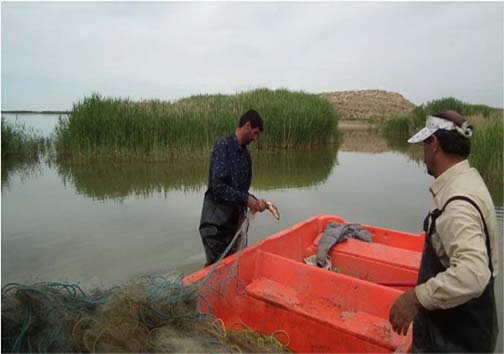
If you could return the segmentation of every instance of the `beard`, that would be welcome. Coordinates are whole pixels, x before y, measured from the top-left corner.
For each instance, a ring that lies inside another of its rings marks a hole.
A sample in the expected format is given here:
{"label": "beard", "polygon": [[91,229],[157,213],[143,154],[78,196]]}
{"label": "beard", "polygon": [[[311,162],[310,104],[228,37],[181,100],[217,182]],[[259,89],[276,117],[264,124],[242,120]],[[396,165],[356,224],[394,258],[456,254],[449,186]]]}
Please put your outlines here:
{"label": "beard", "polygon": [[428,163],[424,158],[424,162],[426,169],[427,174],[431,175],[431,176],[435,177],[434,172],[434,170],[432,164]]}

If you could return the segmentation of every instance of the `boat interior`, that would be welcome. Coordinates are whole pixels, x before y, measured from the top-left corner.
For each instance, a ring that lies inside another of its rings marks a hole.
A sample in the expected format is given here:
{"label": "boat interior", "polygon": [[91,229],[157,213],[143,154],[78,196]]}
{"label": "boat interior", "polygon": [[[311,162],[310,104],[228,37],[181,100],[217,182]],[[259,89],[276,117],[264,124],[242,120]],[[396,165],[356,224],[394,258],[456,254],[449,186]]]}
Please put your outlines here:
{"label": "boat interior", "polygon": [[411,329],[405,337],[394,333],[388,319],[390,309],[396,298],[404,291],[415,285],[419,267],[424,239],[423,234],[414,234],[363,224],[373,237],[370,243],[350,238],[333,246],[329,254],[333,269],[324,269],[305,263],[305,259],[316,254],[318,243],[328,222],[349,223],[339,216],[319,215],[288,228],[238,253],[226,258],[214,268],[210,266],[186,277],[185,283],[201,282],[199,309],[204,313],[208,312],[221,319],[227,328],[247,327],[261,333],[273,335],[291,350],[297,352],[390,352],[407,350],[411,342]]}

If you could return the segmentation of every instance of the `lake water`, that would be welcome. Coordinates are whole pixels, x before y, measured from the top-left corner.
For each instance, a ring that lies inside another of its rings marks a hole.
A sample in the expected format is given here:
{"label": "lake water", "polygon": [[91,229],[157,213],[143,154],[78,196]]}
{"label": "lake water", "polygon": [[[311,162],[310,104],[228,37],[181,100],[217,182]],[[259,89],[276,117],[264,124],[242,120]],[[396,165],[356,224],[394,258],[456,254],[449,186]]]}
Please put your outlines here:
{"label": "lake water", "polygon": [[[208,159],[188,159],[159,163],[127,163],[59,164],[43,162],[28,168],[2,169],[1,224],[2,238],[2,285],[10,282],[61,281],[76,282],[85,287],[101,286],[105,287],[126,282],[140,275],[164,273],[174,269],[189,273],[201,268],[206,261],[198,230],[202,201],[208,174]],[[281,218],[278,222],[267,212],[255,216],[251,221],[249,232],[249,245],[316,214],[340,215],[349,221],[380,226],[417,233],[421,232],[421,221],[432,204],[428,189],[432,181],[421,161],[421,151],[404,153],[400,144],[384,140],[371,130],[345,131],[341,145],[275,154],[253,154],[254,161],[252,194],[273,201],[280,210]],[[57,121],[57,115],[3,115],[9,120],[23,122],[38,129],[44,136],[49,136]],[[501,237],[503,214],[501,185],[495,196]],[[498,299],[500,328],[502,328],[502,271],[495,288]],[[497,349],[502,352],[502,340]]]}

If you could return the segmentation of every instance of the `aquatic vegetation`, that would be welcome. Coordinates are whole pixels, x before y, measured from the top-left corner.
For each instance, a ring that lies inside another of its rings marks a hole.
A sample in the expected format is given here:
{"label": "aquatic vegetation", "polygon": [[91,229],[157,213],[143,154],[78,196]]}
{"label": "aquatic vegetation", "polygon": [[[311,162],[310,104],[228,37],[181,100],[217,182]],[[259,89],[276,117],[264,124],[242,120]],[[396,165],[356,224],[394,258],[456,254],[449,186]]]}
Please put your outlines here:
{"label": "aquatic vegetation", "polygon": [[48,139],[42,137],[33,129],[21,124],[12,124],[2,117],[1,122],[1,154],[2,160],[9,158],[27,159],[29,160],[38,159],[46,149],[49,143]]}
{"label": "aquatic vegetation", "polygon": [[466,117],[472,122],[472,117],[481,117],[486,120],[502,119],[503,110],[484,105],[469,104],[452,97],[448,97],[427,102],[416,107],[410,114],[400,115],[394,117],[384,122],[382,128],[385,134],[393,135],[402,134],[411,134],[425,124],[425,119],[427,115],[431,115],[444,110],[454,110]]}
{"label": "aquatic vegetation", "polygon": [[469,159],[471,164],[476,167],[485,180],[494,197],[494,202],[498,205],[502,205],[503,175],[503,146],[504,142],[503,133],[503,110],[483,105],[476,105],[468,104],[454,98],[444,98],[439,100],[435,100],[419,106],[409,115],[393,118],[383,123],[381,131],[383,135],[394,148],[407,153],[419,162],[418,149],[411,149],[405,141],[419,129],[425,125],[425,119],[426,115],[449,109],[457,110],[462,113],[473,126],[474,130],[471,140],[471,152]]}
{"label": "aquatic vegetation", "polygon": [[259,89],[234,95],[198,95],[172,102],[156,100],[133,101],[128,99],[108,98],[95,94],[75,104],[67,117],[61,118],[56,128],[55,146],[59,157],[121,159],[163,160],[170,156],[191,155],[202,153],[207,154],[217,139],[233,132],[241,115],[250,108],[257,110],[265,120],[265,129],[259,140],[254,145],[253,149],[286,148],[302,145],[312,145],[323,144],[333,140],[337,127],[338,114],[329,102],[315,94],[282,90]]}
{"label": "aquatic vegetation", "polygon": [[411,116],[396,116],[384,122],[382,128],[384,135],[390,137],[405,138],[409,137],[410,133],[413,129],[413,121]]}
{"label": "aquatic vegetation", "polygon": [[486,118],[490,118],[491,115],[498,113],[502,114],[502,110],[485,105],[477,104],[469,104],[457,99],[453,97],[447,97],[438,99],[427,102],[415,108],[412,113],[414,128],[424,125],[426,116],[445,110],[454,110],[466,117],[477,115],[481,115]]}
{"label": "aquatic vegetation", "polygon": [[12,175],[16,173],[20,173],[27,176],[33,174],[38,170],[39,164],[45,152],[49,150],[51,146],[51,140],[40,136],[37,131],[28,128],[24,125],[18,124],[12,124],[2,117],[1,122],[1,159],[2,163],[1,176],[2,187],[8,185]]}
{"label": "aquatic vegetation", "polygon": [[472,146],[469,158],[471,165],[477,168],[484,179],[494,197],[494,202],[498,205],[502,205],[504,179],[503,176],[503,159],[504,125],[502,119],[491,121],[487,121],[475,127],[471,142]]}

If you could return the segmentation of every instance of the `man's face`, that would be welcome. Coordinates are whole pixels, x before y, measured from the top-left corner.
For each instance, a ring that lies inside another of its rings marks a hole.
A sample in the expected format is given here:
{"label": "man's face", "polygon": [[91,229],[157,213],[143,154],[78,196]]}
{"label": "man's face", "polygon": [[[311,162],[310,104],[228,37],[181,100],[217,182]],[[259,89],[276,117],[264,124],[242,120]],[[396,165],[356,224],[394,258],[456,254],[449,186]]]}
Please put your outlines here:
{"label": "man's face", "polygon": [[437,141],[436,142],[434,141],[435,137],[431,136],[422,143],[424,152],[424,162],[426,166],[428,175],[434,176],[434,169],[433,171],[434,163],[434,146]]}
{"label": "man's face", "polygon": [[246,145],[248,145],[256,140],[259,136],[261,132],[259,128],[258,127],[254,128],[253,129],[249,121],[245,124],[246,130]]}

